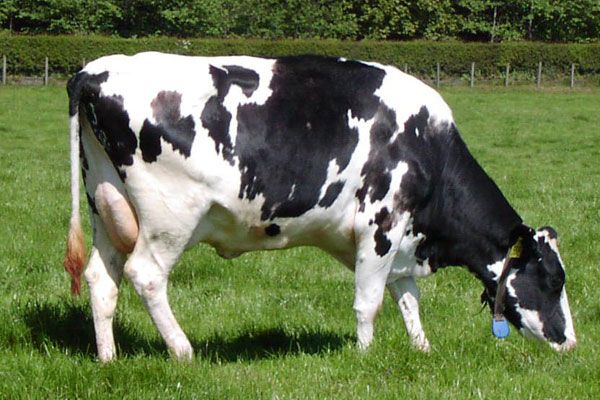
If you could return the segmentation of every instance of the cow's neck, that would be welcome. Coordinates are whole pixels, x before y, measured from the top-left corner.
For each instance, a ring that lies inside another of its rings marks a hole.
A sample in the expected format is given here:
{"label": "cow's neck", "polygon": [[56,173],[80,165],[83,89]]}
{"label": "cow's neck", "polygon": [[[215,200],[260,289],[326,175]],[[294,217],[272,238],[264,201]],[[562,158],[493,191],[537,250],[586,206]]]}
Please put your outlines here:
{"label": "cow's neck", "polygon": [[421,210],[415,213],[414,220],[415,231],[425,233],[425,240],[418,246],[416,254],[418,259],[427,260],[433,271],[443,267],[452,265],[465,266],[481,280],[487,288],[493,290],[497,276],[490,267],[502,261],[514,239],[514,233],[521,224],[522,220],[508,202],[492,180],[475,160],[460,137],[455,127],[451,124],[449,134],[431,138],[439,147],[435,153],[442,156],[431,161],[431,192],[428,200]]}

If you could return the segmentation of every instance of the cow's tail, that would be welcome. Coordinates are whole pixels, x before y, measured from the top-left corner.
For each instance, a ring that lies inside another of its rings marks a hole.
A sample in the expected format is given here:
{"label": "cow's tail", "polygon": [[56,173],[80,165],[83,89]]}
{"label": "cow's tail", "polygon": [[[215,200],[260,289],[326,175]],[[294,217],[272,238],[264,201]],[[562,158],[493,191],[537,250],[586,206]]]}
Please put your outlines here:
{"label": "cow's tail", "polygon": [[70,104],[70,153],[71,175],[71,213],[65,258],[64,259],[64,268],[71,276],[71,293],[78,296],[80,292],[80,280],[86,259],[84,239],[80,218],[80,157],[79,153],[80,149],[80,128],[78,110],[79,96],[80,90],[73,90],[73,86],[77,86],[77,79],[73,79],[68,83],[68,88]]}

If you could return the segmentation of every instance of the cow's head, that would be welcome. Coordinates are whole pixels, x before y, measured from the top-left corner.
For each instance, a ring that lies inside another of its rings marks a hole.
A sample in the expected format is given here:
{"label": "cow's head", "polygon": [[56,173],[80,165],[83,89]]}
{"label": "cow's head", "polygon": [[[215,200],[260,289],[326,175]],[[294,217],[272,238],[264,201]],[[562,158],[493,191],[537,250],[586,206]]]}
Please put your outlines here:
{"label": "cow's head", "polygon": [[[502,290],[500,285],[496,302],[503,302],[503,314],[525,337],[531,337],[548,342],[555,350],[564,351],[571,349],[577,344],[565,287],[565,272],[558,248],[556,231],[549,227],[543,227],[536,231],[525,226],[520,239],[521,247],[519,257],[510,260],[510,266],[505,273],[506,290]],[[493,309],[493,299],[490,303]]]}

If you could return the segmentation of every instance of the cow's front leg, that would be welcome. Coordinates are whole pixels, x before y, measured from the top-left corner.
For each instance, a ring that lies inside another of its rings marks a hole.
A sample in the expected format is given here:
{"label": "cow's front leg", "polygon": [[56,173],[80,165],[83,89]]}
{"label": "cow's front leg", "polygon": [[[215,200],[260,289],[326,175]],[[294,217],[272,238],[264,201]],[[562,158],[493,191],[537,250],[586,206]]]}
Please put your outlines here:
{"label": "cow's front leg", "polygon": [[355,292],[354,309],[356,313],[357,321],[357,329],[358,347],[362,350],[366,350],[372,342],[374,335],[374,321],[383,301],[386,281],[388,275],[391,267],[391,262],[387,256],[382,258],[377,255],[372,251],[359,251],[355,271]]}
{"label": "cow's front leg", "polygon": [[85,271],[85,276],[89,287],[98,355],[99,359],[103,362],[107,362],[113,359],[116,355],[112,323],[117,303],[118,289],[122,275],[124,260],[124,256],[113,247],[104,231],[103,224],[96,222],[94,244],[88,265]]}
{"label": "cow's front leg", "polygon": [[125,274],[130,279],[148,311],[154,323],[167,345],[171,353],[179,360],[191,360],[193,353],[191,344],[175,319],[168,301],[167,292],[168,275],[180,254],[180,252],[163,257],[159,257],[148,250],[147,246],[138,242],[134,251],[125,264]]}
{"label": "cow's front leg", "polygon": [[406,329],[412,345],[417,349],[427,353],[430,349],[430,345],[426,337],[421,324],[419,312],[419,290],[413,277],[407,277],[401,278],[387,285],[390,292],[398,306],[402,314],[405,323]]}

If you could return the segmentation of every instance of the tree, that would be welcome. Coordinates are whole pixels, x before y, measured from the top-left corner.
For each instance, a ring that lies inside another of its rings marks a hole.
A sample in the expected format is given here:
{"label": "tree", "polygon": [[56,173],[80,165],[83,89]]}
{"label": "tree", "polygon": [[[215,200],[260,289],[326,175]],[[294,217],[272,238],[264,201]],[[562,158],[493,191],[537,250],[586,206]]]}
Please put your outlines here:
{"label": "tree", "polygon": [[194,1],[178,0],[163,1],[163,6],[159,13],[163,19],[164,29],[166,33],[178,36],[189,36],[220,37],[227,36],[230,32],[232,23],[230,9],[224,1],[218,0],[198,0]]}
{"label": "tree", "polygon": [[134,36],[163,35],[186,37],[320,38],[402,40],[419,39],[442,40],[451,38],[472,41],[495,42],[513,40],[571,41],[592,41],[600,39],[600,0],[334,0],[0,0],[0,29],[29,33],[99,33],[130,37]]}
{"label": "tree", "polygon": [[[119,8],[115,5],[113,0],[4,0],[0,5],[0,21],[2,21],[2,8],[12,11],[9,29],[20,32],[33,33],[92,33],[96,32],[107,33],[116,33],[116,22],[121,16]],[[1,26],[6,26],[4,21]]]}
{"label": "tree", "polygon": [[576,41],[586,41],[592,39],[598,39],[600,36],[600,3],[596,0],[564,0],[560,1],[544,0],[531,0],[531,4],[529,12],[529,32],[528,39],[552,41],[563,41],[567,40]]}
{"label": "tree", "polygon": [[411,11],[405,1],[401,0],[365,0],[363,1],[354,1],[352,10],[357,16],[359,33],[360,37],[371,39],[408,39],[413,38],[417,30],[417,25],[414,20]]}
{"label": "tree", "polygon": [[16,0],[5,0],[0,3],[0,27],[4,27],[11,31],[13,30],[13,20],[15,15],[17,11],[16,4]]}

